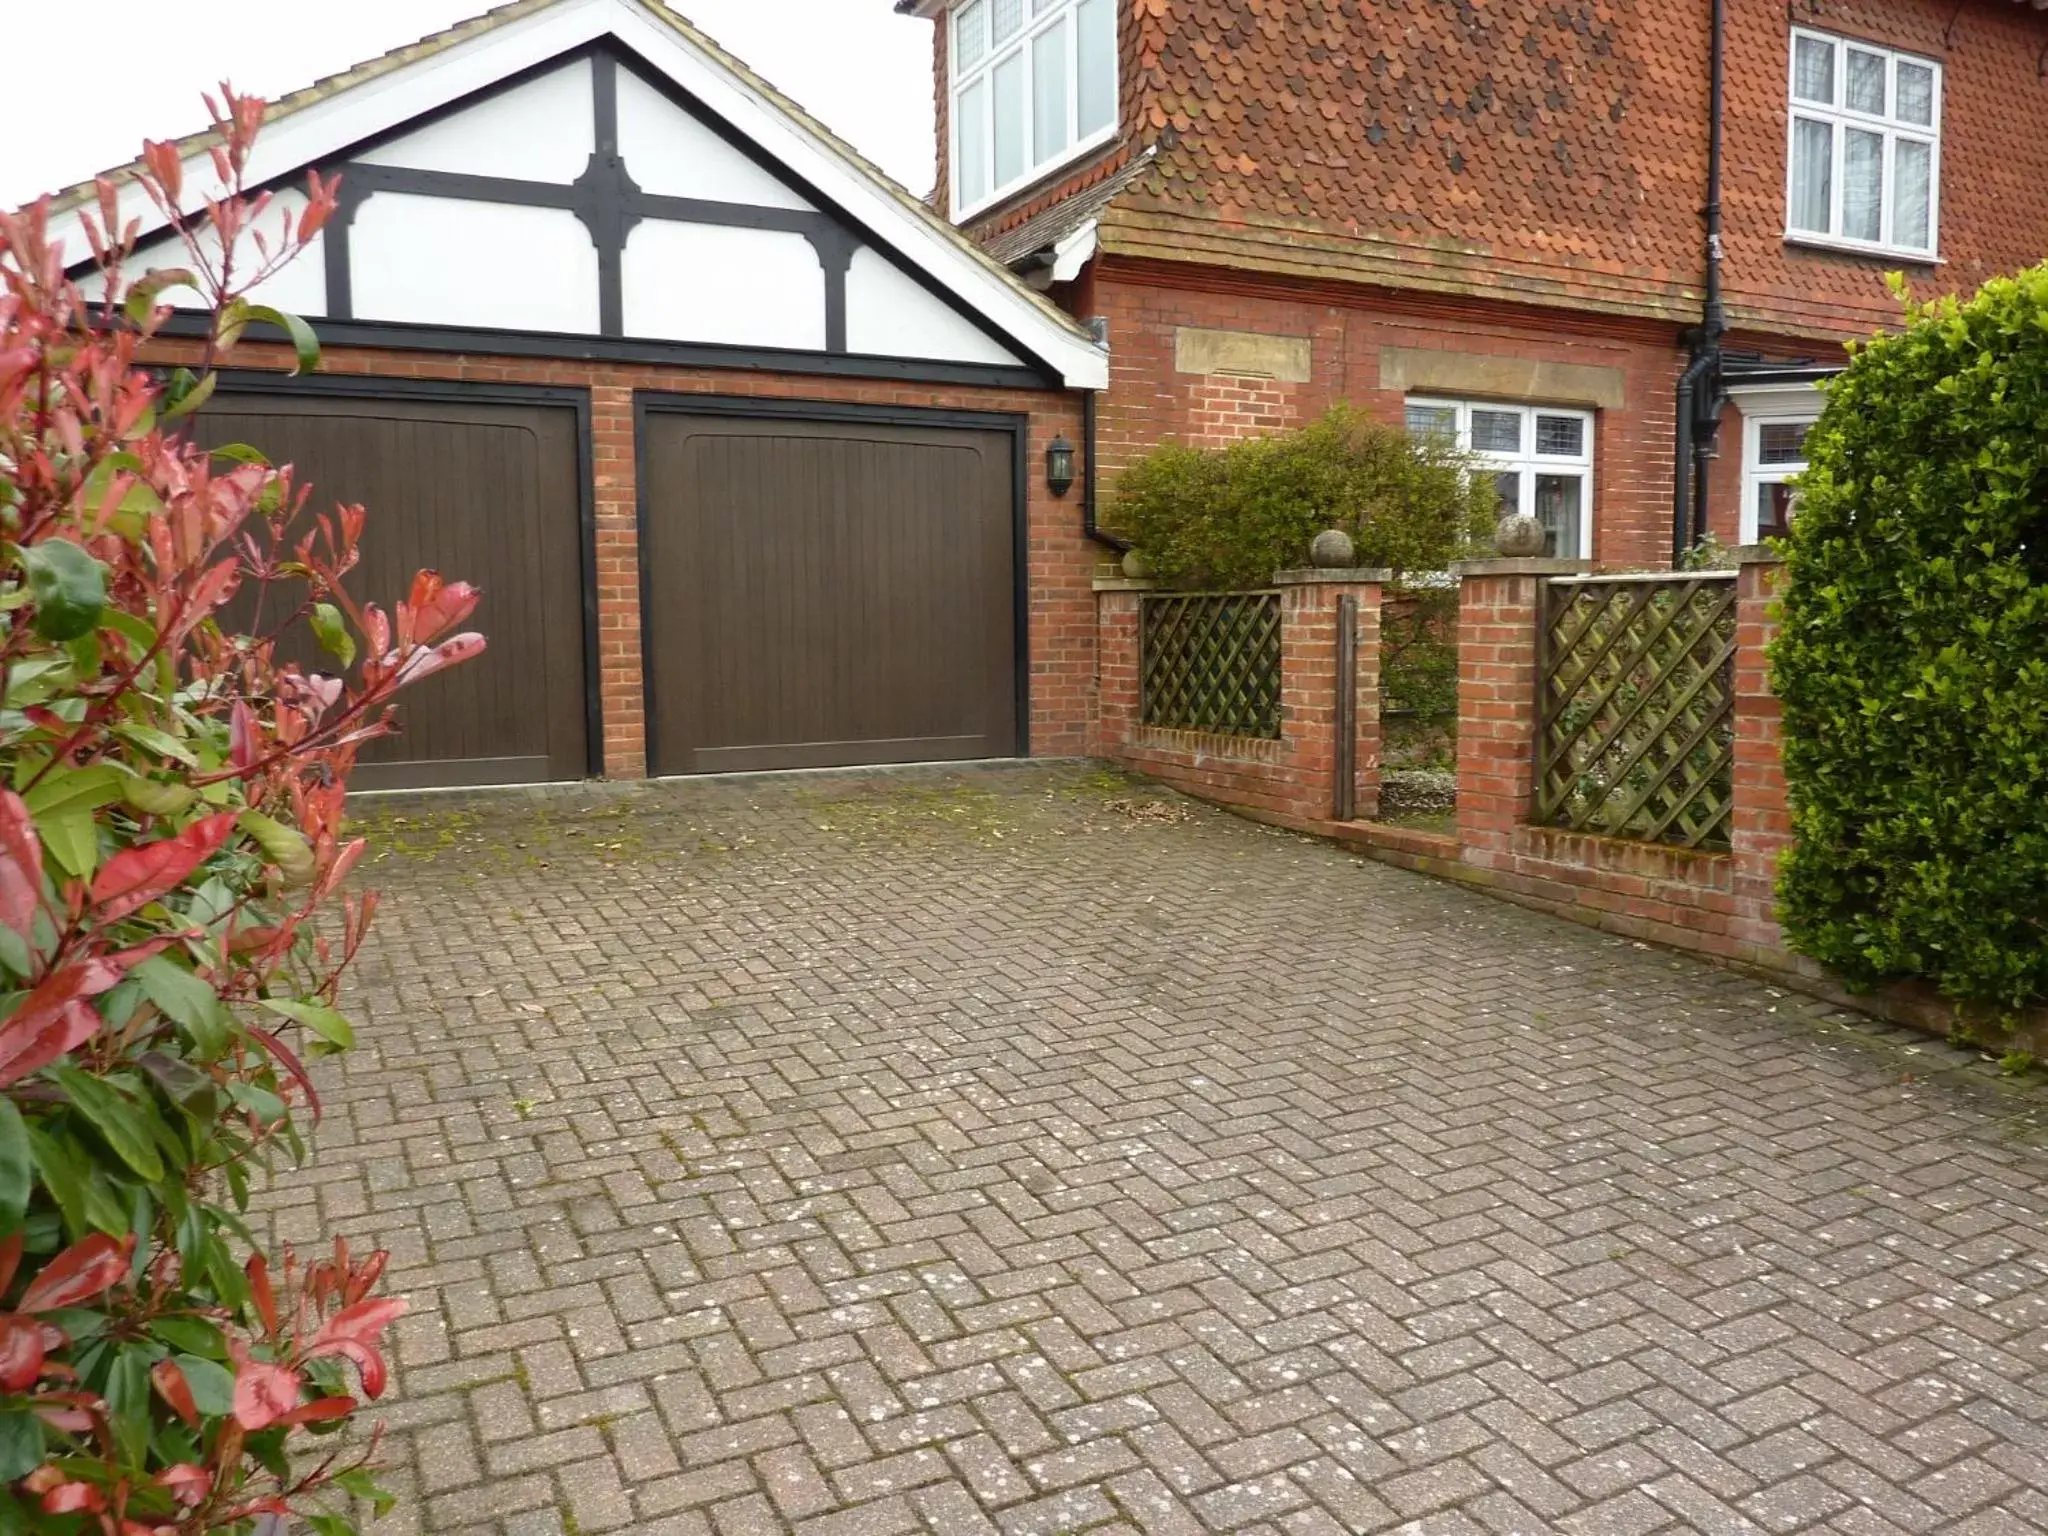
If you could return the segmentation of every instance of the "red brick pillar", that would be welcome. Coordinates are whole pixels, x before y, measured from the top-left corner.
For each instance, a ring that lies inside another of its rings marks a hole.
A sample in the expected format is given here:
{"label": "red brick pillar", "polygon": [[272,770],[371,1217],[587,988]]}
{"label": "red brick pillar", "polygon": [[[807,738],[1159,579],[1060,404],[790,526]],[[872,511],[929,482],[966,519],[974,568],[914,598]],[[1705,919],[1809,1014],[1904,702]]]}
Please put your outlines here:
{"label": "red brick pillar", "polygon": [[1374,569],[1305,569],[1279,573],[1274,580],[1281,592],[1282,652],[1282,739],[1296,801],[1291,812],[1308,821],[1331,821],[1337,798],[1339,762],[1339,614],[1343,598],[1354,598],[1357,611],[1352,683],[1355,706],[1352,765],[1356,819],[1372,819],[1378,810],[1380,748],[1379,715],[1380,614],[1383,587],[1392,573]]}
{"label": "red brick pillar", "polygon": [[1771,687],[1766,649],[1779,628],[1774,606],[1783,567],[1775,555],[1760,549],[1743,551],[1738,580],[1737,641],[1735,672],[1734,804],[1731,833],[1737,913],[1734,934],[1741,941],[1774,950],[1782,949],[1782,938],[1774,913],[1778,855],[1793,841],[1781,749],[1781,706]]}
{"label": "red brick pillar", "polygon": [[1089,754],[1119,760],[1124,756],[1140,718],[1140,627],[1142,594],[1152,588],[1152,582],[1106,577],[1095,582],[1097,621],[1095,684],[1095,708],[1088,748]]}
{"label": "red brick pillar", "polygon": [[600,691],[604,773],[610,779],[639,779],[647,774],[641,620],[633,391],[622,386],[594,386],[591,390],[595,485],[596,594],[598,614]]}
{"label": "red brick pillar", "polygon": [[1541,577],[1586,572],[1587,562],[1538,558],[1500,558],[1459,562],[1452,568],[1460,580],[1457,829],[1463,861],[1485,867],[1507,866],[1516,829],[1529,820],[1534,788],[1534,756],[1537,709],[1537,613]]}

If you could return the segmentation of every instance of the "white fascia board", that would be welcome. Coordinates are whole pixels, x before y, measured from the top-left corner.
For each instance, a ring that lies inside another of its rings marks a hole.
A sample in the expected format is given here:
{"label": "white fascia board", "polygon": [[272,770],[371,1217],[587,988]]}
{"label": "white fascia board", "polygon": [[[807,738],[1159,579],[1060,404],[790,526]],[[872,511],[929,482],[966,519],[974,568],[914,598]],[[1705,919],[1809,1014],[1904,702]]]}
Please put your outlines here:
{"label": "white fascia board", "polygon": [[1054,283],[1071,282],[1077,278],[1098,252],[1098,221],[1090,219],[1054,246],[1051,279]]}
{"label": "white fascia board", "polygon": [[1776,414],[1795,419],[1810,415],[1817,416],[1825,401],[1822,391],[1812,381],[1778,381],[1764,384],[1727,386],[1723,396],[1740,409],[1745,417],[1762,417]]}
{"label": "white fascia board", "polygon": [[[634,0],[561,0],[557,3],[297,110],[266,129],[251,160],[247,179],[254,186],[330,160],[341,151],[607,34],[614,35],[778,162],[1024,350],[1053,369],[1069,389],[1103,390],[1109,385],[1107,351],[1044,313],[1004,275],[961,248],[845,158]],[[185,160],[185,212],[196,213],[215,184],[210,159],[204,149]],[[139,220],[145,237],[166,222],[131,181],[120,188],[121,218]],[[56,216],[51,230],[74,262],[88,254],[80,208]]]}

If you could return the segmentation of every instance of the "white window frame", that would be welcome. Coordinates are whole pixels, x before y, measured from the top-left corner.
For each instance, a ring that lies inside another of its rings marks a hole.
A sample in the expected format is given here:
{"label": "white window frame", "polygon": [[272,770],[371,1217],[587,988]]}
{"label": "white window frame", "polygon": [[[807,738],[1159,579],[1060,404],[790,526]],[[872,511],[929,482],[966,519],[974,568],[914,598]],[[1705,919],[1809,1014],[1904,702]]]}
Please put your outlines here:
{"label": "white window frame", "polygon": [[[1582,480],[1579,550],[1559,553],[1560,558],[1592,558],[1595,482],[1595,414],[1583,408],[1480,399],[1465,399],[1416,394],[1405,398],[1404,405],[1456,411],[1456,448],[1490,471],[1519,473],[1519,506],[1502,508],[1502,514],[1535,515],[1536,477],[1540,474],[1578,474]],[[1523,451],[1516,454],[1473,448],[1471,427],[1473,410],[1511,412],[1521,415]],[[1538,454],[1536,450],[1536,419],[1539,415],[1573,418],[1583,423],[1583,453],[1573,456]]]}
{"label": "white window frame", "polygon": [[1820,418],[1824,401],[1819,391],[1809,383],[1730,390],[1729,397],[1743,415],[1742,495],[1739,522],[1739,542],[1745,545],[1757,544],[1761,537],[1757,506],[1759,489],[1765,484],[1784,484],[1806,470],[1806,460],[1795,464],[1763,464],[1761,450],[1762,426],[1792,424],[1810,427]]}
{"label": "white window frame", "polygon": [[[1117,138],[1122,121],[1119,0],[1111,0],[1111,93],[1113,109],[1107,126],[1078,138],[1081,90],[1079,72],[1080,0],[1050,0],[1042,14],[1032,14],[1033,0],[1019,0],[1024,18],[1017,33],[1004,44],[987,46],[982,57],[964,73],[959,67],[959,18],[970,0],[954,0],[944,21],[948,29],[948,131],[949,205],[956,223],[972,217]],[[1033,162],[1036,123],[1035,39],[1062,21],[1066,23],[1067,115],[1068,147],[1043,162]],[[1025,170],[1006,183],[995,179],[995,68],[1015,56],[1021,60]],[[985,130],[983,136],[987,193],[970,203],[960,201],[960,98],[977,83],[984,83]],[[982,0],[983,26],[989,25],[995,0]]]}
{"label": "white window frame", "polygon": [[[1939,60],[1811,28],[1793,27],[1788,42],[1785,197],[1785,241],[1794,244],[1899,257],[1923,264],[1940,264],[1941,136],[1945,89],[1944,70]],[[1846,130],[1852,128],[1879,134],[1883,140],[1882,238],[1872,242],[1844,235]],[[1829,230],[1823,232],[1794,228],[1797,122],[1802,118],[1829,125],[1831,138]],[[1901,138],[1929,145],[1928,244],[1923,248],[1898,244],[1890,238],[1897,209],[1895,193],[1896,147]],[[1847,49],[1884,57],[1887,114],[1871,114],[1846,105],[1848,85]],[[1798,48],[1802,40],[1827,44],[1834,52],[1832,101],[1823,105],[1797,96]],[[1898,72],[1901,61],[1932,70],[1931,125],[1910,124],[1896,117]]]}

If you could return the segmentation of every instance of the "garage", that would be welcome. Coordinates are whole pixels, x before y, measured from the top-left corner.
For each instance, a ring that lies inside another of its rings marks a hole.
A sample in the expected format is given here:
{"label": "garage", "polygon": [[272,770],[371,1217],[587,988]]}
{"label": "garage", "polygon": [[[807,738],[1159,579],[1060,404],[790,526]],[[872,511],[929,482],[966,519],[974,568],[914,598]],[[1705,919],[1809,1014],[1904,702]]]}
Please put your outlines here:
{"label": "garage", "polygon": [[[272,268],[247,231],[234,268],[263,272],[249,299],[307,319],[322,345],[318,370],[287,378],[296,358],[260,316],[241,331],[197,430],[295,465],[323,503],[361,501],[371,515],[353,595],[389,606],[423,567],[480,587],[484,656],[426,680],[400,702],[400,735],[367,748],[355,789],[415,789],[991,758],[1085,750],[1093,726],[1093,574],[1108,552],[1088,538],[1085,395],[1108,385],[1107,345],[678,15],[653,0],[521,0],[270,104],[251,173],[270,198],[263,220],[302,219],[317,174],[324,213],[298,260]],[[141,228],[133,269],[200,268],[129,176],[113,171],[121,210]],[[207,315],[174,315],[142,359],[159,368],[216,366]],[[86,184],[59,200],[52,236],[83,252],[98,192]],[[217,184],[204,135],[179,142],[185,200],[197,208]]]}
{"label": "garage", "polygon": [[[429,391],[399,380],[339,388],[233,383],[220,389],[198,419],[207,444],[256,443],[275,464],[291,463],[314,492],[309,511],[357,501],[372,510],[359,565],[346,584],[353,598],[392,610],[418,569],[435,569],[477,585],[485,593],[474,623],[490,637],[485,655],[422,681],[403,695],[399,734],[367,746],[353,782],[364,790],[576,780],[589,773],[583,571],[585,567],[579,413],[544,394],[456,388]],[[297,659],[316,667],[322,659],[309,653]]]}
{"label": "garage", "polygon": [[797,405],[767,416],[759,402],[734,401],[715,411],[687,398],[642,397],[642,516],[650,765],[662,775],[1005,757],[1020,751],[1018,596],[1019,421],[957,413],[876,411]]}

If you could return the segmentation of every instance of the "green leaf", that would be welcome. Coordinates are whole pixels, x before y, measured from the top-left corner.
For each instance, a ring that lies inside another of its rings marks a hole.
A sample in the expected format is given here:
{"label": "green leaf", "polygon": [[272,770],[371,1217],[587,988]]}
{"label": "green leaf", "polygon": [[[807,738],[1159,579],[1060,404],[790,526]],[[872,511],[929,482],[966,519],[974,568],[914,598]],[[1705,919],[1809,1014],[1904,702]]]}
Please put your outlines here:
{"label": "green leaf", "polygon": [[147,996],[163,1014],[190,1031],[195,1049],[202,1058],[213,1059],[225,1050],[232,1032],[232,1022],[211,985],[161,954],[138,964],[130,973],[142,986]]}
{"label": "green leaf", "polygon": [[259,812],[243,811],[235,824],[261,847],[267,860],[278,867],[288,886],[302,885],[310,881],[317,865],[311,846],[301,833]]}
{"label": "green leaf", "polygon": [[99,764],[84,768],[52,768],[24,799],[48,852],[69,875],[88,879],[97,867],[99,855],[97,826],[93,812],[120,797],[124,775],[108,765]]}
{"label": "green leaf", "polygon": [[218,374],[210,371],[203,377],[195,376],[190,370],[181,368],[174,371],[166,385],[163,396],[165,404],[162,416],[164,422],[173,421],[198,410],[210,399],[217,385]]}
{"label": "green leaf", "polygon": [[33,1471],[42,1462],[45,1446],[42,1421],[33,1412],[25,1411],[0,1412],[0,1482],[11,1483]]}
{"label": "green leaf", "polygon": [[227,1356],[225,1337],[218,1328],[200,1318],[177,1316],[161,1316],[150,1321],[149,1330],[153,1335],[182,1354],[202,1356],[209,1360],[223,1360]]}
{"label": "green leaf", "polygon": [[63,1087],[73,1104],[115,1152],[133,1171],[148,1181],[164,1178],[164,1168],[150,1128],[154,1115],[105,1080],[61,1061],[46,1069],[46,1073]]}
{"label": "green leaf", "polygon": [[211,456],[228,459],[232,462],[269,467],[272,461],[262,451],[248,444],[234,443],[210,449]]}
{"label": "green leaf", "polygon": [[181,1352],[174,1357],[192,1391],[195,1406],[203,1416],[211,1418],[231,1413],[233,1407],[234,1377],[227,1368],[214,1360],[193,1352]]}
{"label": "green leaf", "polygon": [[[231,1097],[238,1106],[255,1117],[263,1125],[272,1126],[284,1121],[288,1115],[287,1106],[278,1095],[255,1084],[242,1081],[231,1081],[228,1086]],[[228,1170],[231,1176],[241,1164],[231,1164]]]}
{"label": "green leaf", "polygon": [[197,758],[184,742],[162,730],[138,721],[125,721],[114,727],[115,734],[161,757],[165,757],[189,766],[197,766]]}
{"label": "green leaf", "polygon": [[308,373],[317,368],[320,358],[320,344],[311,326],[299,316],[265,305],[243,304],[244,318],[270,324],[286,332],[294,346],[296,362],[294,374]]}
{"label": "green leaf", "polygon": [[322,1040],[339,1050],[350,1050],[354,1044],[353,1028],[349,1021],[334,1009],[316,1003],[279,999],[264,999],[262,1005],[265,1009],[302,1024]]}
{"label": "green leaf", "polygon": [[146,1455],[151,1425],[151,1385],[148,1373],[153,1362],[145,1348],[131,1345],[120,1349],[113,1358],[103,1395],[108,1407],[118,1451],[129,1466],[139,1466]]}
{"label": "green leaf", "polygon": [[370,1503],[375,1518],[382,1519],[396,1504],[396,1496],[383,1486],[367,1468],[354,1467],[337,1474],[334,1480],[335,1486],[351,1496]]}
{"label": "green leaf", "polygon": [[37,607],[35,630],[42,638],[62,643],[94,631],[107,602],[106,567],[77,544],[56,537],[26,547],[20,555],[28,577],[28,587]]}
{"label": "green leaf", "polygon": [[184,287],[200,290],[200,281],[194,273],[184,268],[151,269],[131,284],[124,298],[123,313],[130,322],[139,324],[149,316],[158,303],[159,296],[169,288]]}
{"label": "green leaf", "polygon": [[21,1227],[30,1194],[33,1169],[33,1153],[22,1116],[11,1098],[0,1094],[0,1237],[12,1234]]}
{"label": "green leaf", "polygon": [[218,1085],[212,1077],[186,1062],[161,1051],[151,1050],[137,1057],[137,1063],[158,1085],[168,1097],[197,1121],[210,1126],[219,1113],[221,1098]]}
{"label": "green leaf", "polygon": [[303,1516],[314,1536],[360,1536],[359,1528],[354,1521],[343,1516],[330,1513],[314,1513]]}
{"label": "green leaf", "polygon": [[158,780],[131,773],[124,778],[122,799],[131,807],[146,814],[156,816],[176,816],[188,809],[199,796],[188,784]]}
{"label": "green leaf", "polygon": [[344,668],[352,665],[356,654],[355,641],[349,633],[340,609],[333,604],[319,603],[314,606],[311,618],[311,624],[322,647],[339,660]]}
{"label": "green leaf", "polygon": [[63,1215],[66,1231],[75,1239],[93,1228],[86,1211],[86,1169],[90,1165],[84,1153],[70,1140],[31,1126],[28,1132],[36,1169],[44,1186],[50,1193]]}

